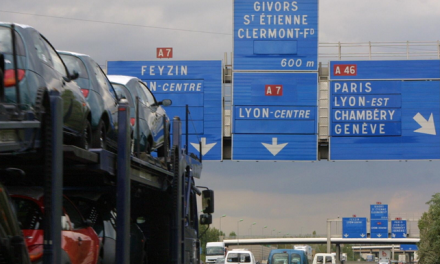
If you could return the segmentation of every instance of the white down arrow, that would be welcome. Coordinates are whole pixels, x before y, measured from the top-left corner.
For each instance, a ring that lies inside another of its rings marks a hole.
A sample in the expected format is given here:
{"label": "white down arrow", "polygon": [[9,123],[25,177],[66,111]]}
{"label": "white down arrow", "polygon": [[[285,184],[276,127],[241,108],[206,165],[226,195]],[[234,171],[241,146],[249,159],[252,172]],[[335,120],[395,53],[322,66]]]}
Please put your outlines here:
{"label": "white down arrow", "polygon": [[[206,144],[206,139],[204,136],[202,139],[201,137],[202,156],[203,156],[211,150],[216,144],[217,143],[214,143]],[[199,151],[199,143],[189,143],[198,151]]]}
{"label": "white down arrow", "polygon": [[289,143],[278,144],[277,141],[279,139],[275,138],[272,138],[272,144],[262,143],[271,153],[274,157],[275,156]]}
{"label": "white down arrow", "polygon": [[432,112],[429,118],[429,120],[427,120],[419,113],[418,113],[412,118],[422,127],[418,129],[413,132],[428,134],[432,135],[436,135],[435,125],[434,123],[433,116]]}

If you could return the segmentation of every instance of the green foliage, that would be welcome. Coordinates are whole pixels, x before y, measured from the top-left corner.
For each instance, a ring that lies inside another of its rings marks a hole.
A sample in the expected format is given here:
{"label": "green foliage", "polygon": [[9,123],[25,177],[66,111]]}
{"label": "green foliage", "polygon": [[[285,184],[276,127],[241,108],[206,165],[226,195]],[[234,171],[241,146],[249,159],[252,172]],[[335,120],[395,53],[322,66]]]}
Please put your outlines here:
{"label": "green foliage", "polygon": [[229,237],[236,237],[236,234],[233,230],[231,233],[230,231]]}
{"label": "green foliage", "polygon": [[440,193],[435,193],[437,194],[433,195],[431,200],[426,203],[430,205],[429,206],[428,212],[425,212],[422,217],[419,221],[418,225],[420,232],[420,241],[418,245],[419,262],[424,264],[439,263],[440,261]]}
{"label": "green foliage", "polygon": [[205,225],[201,225],[200,228],[200,233],[201,237],[200,238],[202,250],[201,260],[205,261],[206,245],[209,242],[218,242],[219,240],[219,236],[225,236],[225,234],[217,229],[213,227],[212,228]]}

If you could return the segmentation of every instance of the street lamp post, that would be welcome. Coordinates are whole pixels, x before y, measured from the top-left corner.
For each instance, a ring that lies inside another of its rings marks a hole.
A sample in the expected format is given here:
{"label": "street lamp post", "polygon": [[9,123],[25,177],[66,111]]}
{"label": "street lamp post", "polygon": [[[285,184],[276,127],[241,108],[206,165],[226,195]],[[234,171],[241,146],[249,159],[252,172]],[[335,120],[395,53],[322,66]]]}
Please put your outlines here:
{"label": "street lamp post", "polygon": [[253,222],[250,226],[250,234],[252,238],[252,225],[256,225],[256,222]]}
{"label": "street lamp post", "polygon": [[224,216],[225,217],[227,216],[225,214],[221,216],[220,219],[220,223],[219,236],[222,236],[221,225],[221,220]]}
{"label": "street lamp post", "polygon": [[243,221],[243,219],[240,219],[237,223],[237,245],[239,245],[239,223]]}

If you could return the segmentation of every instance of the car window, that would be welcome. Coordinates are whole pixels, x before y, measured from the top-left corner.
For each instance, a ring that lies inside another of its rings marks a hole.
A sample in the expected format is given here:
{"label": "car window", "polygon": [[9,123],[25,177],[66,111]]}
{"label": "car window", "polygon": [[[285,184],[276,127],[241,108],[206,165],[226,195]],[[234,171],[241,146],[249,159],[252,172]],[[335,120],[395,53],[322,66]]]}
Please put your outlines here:
{"label": "car window", "polygon": [[[0,26],[0,52],[3,53],[7,54],[11,54],[13,53],[12,46],[12,41],[10,28]],[[17,32],[15,32],[16,40],[16,48],[17,54],[21,56],[25,55],[25,50],[22,38],[20,36]]]}
{"label": "car window", "polygon": [[146,83],[140,82],[140,85],[142,89],[145,93],[147,98],[147,102],[151,105],[156,103],[156,100],[154,96],[149,89],[145,84]]}
{"label": "car window", "polygon": [[115,91],[114,93],[114,91],[112,86],[108,80],[106,76],[103,72],[100,66],[95,62],[93,64],[93,69],[99,84],[101,88],[107,90],[111,95],[116,102],[117,98]]}
{"label": "car window", "polygon": [[332,263],[332,257],[330,256],[326,256],[325,258],[325,262],[328,263]]}
{"label": "car window", "polygon": [[67,68],[71,75],[73,75],[74,70],[75,71],[79,74],[79,78],[81,78],[88,79],[89,77],[85,66],[83,62],[77,57],[71,55],[61,54],[60,55],[66,65]]}
{"label": "car window", "polygon": [[288,254],[286,253],[275,253],[274,255],[273,253],[272,259],[272,263],[275,264],[288,264]]}
{"label": "car window", "polygon": [[54,69],[58,72],[63,76],[68,76],[65,66],[62,60],[59,56],[58,54],[55,50],[47,40],[43,38],[43,42],[44,42],[50,55],[50,59],[52,62]]}
{"label": "car window", "polygon": [[34,44],[34,47],[36,51],[38,58],[45,63],[49,64],[49,65],[53,66],[51,59],[50,61],[50,56],[45,44],[41,35],[36,32],[35,31],[32,35],[33,40]]}
{"label": "car window", "polygon": [[294,253],[292,254],[291,255],[291,264],[300,264],[301,262],[301,258],[299,254]]}
{"label": "car window", "polygon": [[141,82],[139,82],[135,84],[137,92],[141,102],[144,104],[149,103],[148,99],[144,90],[140,83]]}
{"label": "car window", "polygon": [[12,197],[13,202],[16,209],[18,221],[19,221],[21,229],[29,229],[34,230],[43,229],[43,217],[42,212],[38,205],[34,202],[30,200],[14,197]]}
{"label": "car window", "polygon": [[77,209],[70,201],[65,198],[63,198],[63,206],[66,213],[68,215],[72,225],[72,229],[78,229],[83,227],[84,226],[84,222],[82,217],[78,210]]}
{"label": "car window", "polygon": [[227,262],[235,262],[246,263],[250,263],[251,261],[251,257],[249,253],[229,253],[229,255],[227,257]]}
{"label": "car window", "polygon": [[125,98],[128,102],[131,107],[135,107],[134,102],[132,95],[125,86],[118,84],[113,83],[112,85],[115,90],[117,94],[118,98]]}

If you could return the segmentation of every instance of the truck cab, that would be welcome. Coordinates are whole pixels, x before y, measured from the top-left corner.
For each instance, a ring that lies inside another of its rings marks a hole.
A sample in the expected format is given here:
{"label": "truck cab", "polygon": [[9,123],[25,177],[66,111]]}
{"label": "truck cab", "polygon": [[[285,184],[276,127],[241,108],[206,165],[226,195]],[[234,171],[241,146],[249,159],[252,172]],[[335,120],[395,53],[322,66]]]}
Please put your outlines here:
{"label": "truck cab", "polygon": [[215,263],[218,258],[225,258],[226,254],[226,250],[224,242],[208,242],[206,245],[206,263]]}

